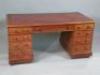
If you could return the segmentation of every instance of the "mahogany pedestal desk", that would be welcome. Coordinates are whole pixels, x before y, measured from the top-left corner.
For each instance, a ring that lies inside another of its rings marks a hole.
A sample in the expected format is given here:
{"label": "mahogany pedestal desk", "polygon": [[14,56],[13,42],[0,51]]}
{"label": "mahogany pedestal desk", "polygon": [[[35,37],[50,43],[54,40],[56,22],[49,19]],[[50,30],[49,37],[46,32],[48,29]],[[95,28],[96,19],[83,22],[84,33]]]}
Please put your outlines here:
{"label": "mahogany pedestal desk", "polygon": [[32,33],[45,32],[61,32],[60,41],[61,44],[64,49],[68,52],[72,59],[73,58],[84,58],[88,57],[92,55],[91,48],[92,44],[92,40],[94,27],[94,21],[90,18],[78,12],[72,12],[70,13],[57,13],[33,14],[8,14],[7,17],[8,27],[8,31],[9,49],[9,63],[12,64],[25,63],[32,62],[34,55],[32,51]]}

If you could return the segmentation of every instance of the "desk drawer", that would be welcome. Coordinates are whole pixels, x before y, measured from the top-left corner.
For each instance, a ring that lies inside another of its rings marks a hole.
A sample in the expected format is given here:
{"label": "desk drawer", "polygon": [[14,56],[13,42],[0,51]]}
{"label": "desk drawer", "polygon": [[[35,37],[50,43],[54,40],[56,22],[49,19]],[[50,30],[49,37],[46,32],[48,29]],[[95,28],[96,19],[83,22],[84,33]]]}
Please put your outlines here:
{"label": "desk drawer", "polygon": [[21,34],[23,35],[9,35],[9,42],[23,42],[32,41],[32,35],[30,34],[25,35]]}
{"label": "desk drawer", "polygon": [[37,26],[32,28],[33,30],[33,32],[51,32],[64,31],[73,31],[74,30],[74,26],[70,25],[56,25],[58,26],[55,25],[53,26]]}
{"label": "desk drawer", "polygon": [[20,49],[25,50],[32,49],[32,42],[31,41],[27,41],[23,42],[25,41],[21,42],[17,41],[19,42],[10,42],[9,45],[10,50],[11,49],[15,49],[19,50]]}
{"label": "desk drawer", "polygon": [[84,24],[82,25],[77,25],[75,26],[75,30],[93,30],[94,28],[94,24]]}
{"label": "desk drawer", "polygon": [[8,28],[8,29],[9,34],[13,34],[26,33],[32,33],[32,29],[30,28]]}

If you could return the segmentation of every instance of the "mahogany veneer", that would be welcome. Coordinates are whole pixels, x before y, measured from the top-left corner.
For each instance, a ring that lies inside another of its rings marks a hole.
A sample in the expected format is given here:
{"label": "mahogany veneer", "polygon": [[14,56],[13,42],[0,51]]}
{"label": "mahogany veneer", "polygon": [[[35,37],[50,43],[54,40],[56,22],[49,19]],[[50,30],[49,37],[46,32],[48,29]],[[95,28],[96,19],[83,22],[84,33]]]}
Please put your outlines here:
{"label": "mahogany veneer", "polygon": [[94,28],[94,21],[90,18],[78,12],[74,12],[70,13],[56,13],[38,14],[9,14],[7,15],[8,25],[8,33],[9,39],[8,37],[9,43],[9,63],[12,64],[25,63],[32,62],[33,57],[32,46],[32,33],[43,32],[61,32],[60,41],[61,44],[66,51],[68,51],[68,52],[72,58],[83,58],[88,57],[93,54],[92,53],[91,49],[92,47],[92,40]]}

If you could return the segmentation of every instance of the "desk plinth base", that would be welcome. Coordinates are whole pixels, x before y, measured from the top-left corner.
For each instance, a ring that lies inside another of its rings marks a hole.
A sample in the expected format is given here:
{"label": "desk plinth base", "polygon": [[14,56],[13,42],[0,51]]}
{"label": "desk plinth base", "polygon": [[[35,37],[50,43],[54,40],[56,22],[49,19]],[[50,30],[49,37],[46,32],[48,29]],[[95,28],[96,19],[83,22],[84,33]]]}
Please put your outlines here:
{"label": "desk plinth base", "polygon": [[13,65],[18,64],[22,64],[31,63],[32,61],[32,59],[26,59],[22,60],[11,60],[10,59],[9,64]]}

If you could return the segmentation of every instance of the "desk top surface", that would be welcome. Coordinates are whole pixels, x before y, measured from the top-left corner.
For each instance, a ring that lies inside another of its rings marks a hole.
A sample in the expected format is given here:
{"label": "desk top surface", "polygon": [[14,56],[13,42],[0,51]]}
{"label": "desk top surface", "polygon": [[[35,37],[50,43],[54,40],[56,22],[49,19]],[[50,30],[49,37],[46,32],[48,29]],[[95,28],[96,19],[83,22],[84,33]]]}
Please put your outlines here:
{"label": "desk top surface", "polygon": [[77,24],[90,23],[94,23],[92,19],[78,12],[72,12],[70,13],[44,13],[38,14],[40,13],[36,14],[8,14],[7,17],[8,27],[12,27],[27,26],[35,26],[50,25],[61,25],[66,24],[64,25],[71,24]]}

